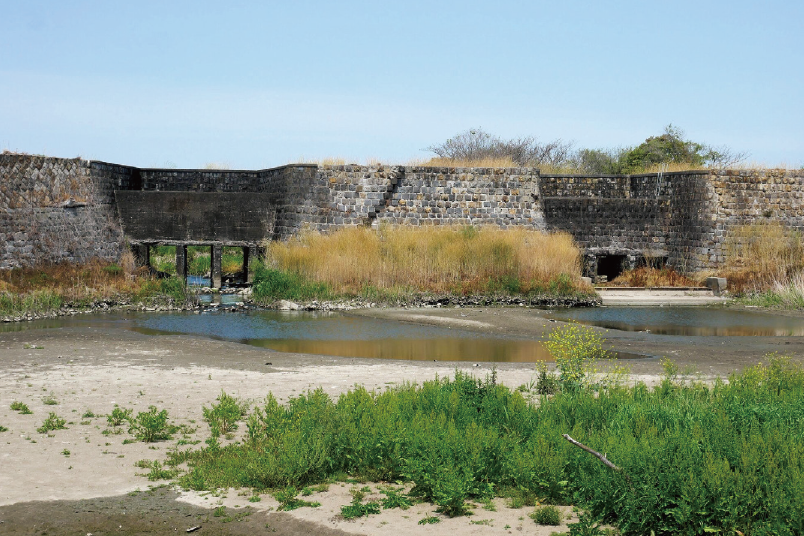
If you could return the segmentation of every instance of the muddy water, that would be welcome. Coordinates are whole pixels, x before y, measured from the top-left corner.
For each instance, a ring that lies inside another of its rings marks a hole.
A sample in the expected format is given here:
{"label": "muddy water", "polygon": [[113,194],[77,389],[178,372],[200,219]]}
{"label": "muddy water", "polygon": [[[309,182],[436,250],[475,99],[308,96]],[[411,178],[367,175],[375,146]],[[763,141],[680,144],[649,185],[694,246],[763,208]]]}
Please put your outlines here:
{"label": "muddy water", "polygon": [[553,310],[550,314],[551,318],[564,321],[572,321],[595,326],[626,331],[643,331],[663,335],[702,336],[804,336],[804,318],[785,316],[757,311],[716,307],[601,307],[597,308]]}

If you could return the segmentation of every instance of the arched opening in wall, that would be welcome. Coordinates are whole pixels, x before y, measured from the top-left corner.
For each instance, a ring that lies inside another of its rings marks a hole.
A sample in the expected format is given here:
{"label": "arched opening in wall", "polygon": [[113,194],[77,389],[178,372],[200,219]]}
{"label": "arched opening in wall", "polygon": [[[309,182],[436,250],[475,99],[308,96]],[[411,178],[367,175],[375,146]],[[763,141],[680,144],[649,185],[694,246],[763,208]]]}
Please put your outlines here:
{"label": "arched opening in wall", "polygon": [[597,272],[598,278],[602,280],[605,276],[605,281],[612,281],[622,273],[625,265],[626,259],[626,255],[603,255],[597,257]]}

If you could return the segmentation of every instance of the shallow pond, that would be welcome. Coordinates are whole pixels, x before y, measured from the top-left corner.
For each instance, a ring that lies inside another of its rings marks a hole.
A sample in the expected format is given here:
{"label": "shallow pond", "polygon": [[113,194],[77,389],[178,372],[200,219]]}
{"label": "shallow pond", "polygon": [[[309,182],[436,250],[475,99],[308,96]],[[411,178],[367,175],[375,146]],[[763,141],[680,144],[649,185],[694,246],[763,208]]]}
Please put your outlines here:
{"label": "shallow pond", "polygon": [[[0,331],[14,331],[31,328],[84,327],[111,327],[127,329],[150,335],[190,334],[233,341],[280,351],[351,357],[429,361],[524,362],[548,361],[553,359],[539,341],[495,335],[491,336],[466,330],[377,319],[333,313],[254,311],[239,313],[211,311],[200,313],[115,313],[77,316],[15,324],[0,325]],[[624,359],[647,357],[642,355],[622,353],[617,356]]]}
{"label": "shallow pond", "polygon": [[751,310],[716,307],[598,307],[554,310],[549,313],[551,318],[625,331],[646,331],[654,334],[696,336],[804,336],[804,318],[790,317]]}

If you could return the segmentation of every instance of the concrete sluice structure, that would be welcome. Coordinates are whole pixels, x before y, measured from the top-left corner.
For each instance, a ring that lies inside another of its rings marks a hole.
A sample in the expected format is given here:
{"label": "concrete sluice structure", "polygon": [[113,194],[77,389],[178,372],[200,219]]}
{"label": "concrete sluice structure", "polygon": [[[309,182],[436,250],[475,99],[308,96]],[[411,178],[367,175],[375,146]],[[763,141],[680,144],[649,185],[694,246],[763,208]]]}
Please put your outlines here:
{"label": "concrete sluice structure", "polygon": [[306,229],[324,232],[344,226],[392,224],[407,225],[492,225],[569,232],[584,253],[584,274],[596,279],[611,278],[646,259],[686,272],[716,268],[728,260],[727,236],[738,226],[758,222],[776,222],[804,232],[804,170],[710,170],[613,176],[543,175],[535,168],[465,168],[402,166],[325,166],[302,164],[263,170],[203,170],[145,169],[96,161],[7,153],[0,154],[0,269],[54,262],[83,262],[95,257],[116,261],[125,247],[132,247],[142,262],[147,262],[149,245],[176,245],[178,274],[186,274],[186,247],[191,246],[211,247],[213,286],[220,286],[220,254],[224,246],[244,247],[245,259],[254,259],[265,240],[284,240]]}

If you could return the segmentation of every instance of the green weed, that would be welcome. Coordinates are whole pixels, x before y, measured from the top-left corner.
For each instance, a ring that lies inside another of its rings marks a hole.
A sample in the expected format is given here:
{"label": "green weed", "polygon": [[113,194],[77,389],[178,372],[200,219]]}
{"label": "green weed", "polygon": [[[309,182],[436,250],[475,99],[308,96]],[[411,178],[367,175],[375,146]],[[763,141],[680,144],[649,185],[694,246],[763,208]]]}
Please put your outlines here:
{"label": "green weed", "polygon": [[149,410],[145,412],[139,412],[135,418],[129,420],[129,433],[133,435],[138,439],[144,442],[153,442],[161,440],[171,439],[172,435],[178,428],[168,424],[168,415],[167,410],[163,410],[159,411],[155,406],[149,406]]}
{"label": "green weed", "polygon": [[[411,494],[436,505],[446,515],[463,515],[472,501],[482,503],[496,494],[525,505],[540,502],[577,505],[586,512],[572,530],[577,534],[594,534],[602,523],[616,526],[625,534],[697,534],[706,529],[726,533],[735,529],[754,534],[796,534],[804,517],[804,392],[804,369],[790,360],[771,355],[766,362],[711,385],[668,379],[656,387],[577,384],[533,405],[491,378],[482,381],[457,372],[453,379],[438,379],[419,385],[402,385],[376,392],[357,387],[333,400],[321,389],[301,394],[282,406],[271,395],[249,415],[244,443],[168,455],[171,462],[188,462],[189,470],[178,479],[181,486],[197,490],[237,487],[261,489],[309,486],[336,478],[411,483]],[[623,471],[612,471],[587,453],[563,440],[564,433],[605,454]]]}
{"label": "green weed", "polygon": [[287,487],[274,493],[274,496],[280,504],[277,509],[280,511],[288,511],[304,507],[316,507],[320,506],[320,502],[311,502],[296,498],[299,493],[298,489],[292,486]]}
{"label": "green weed", "polygon": [[50,431],[62,429],[66,429],[66,423],[65,419],[60,418],[56,413],[50,412],[47,418],[43,423],[37,430],[40,433],[45,434]]}
{"label": "green weed", "polygon": [[388,486],[379,491],[386,496],[381,502],[382,506],[386,509],[399,508],[406,511],[412,504],[411,499],[404,494],[402,490]]}
{"label": "green weed", "polygon": [[133,411],[132,409],[128,409],[122,408],[115,406],[112,411],[111,414],[107,415],[107,422],[108,426],[114,427],[121,426],[124,422],[128,422],[131,418]]}
{"label": "green weed", "polygon": [[204,418],[209,424],[214,436],[231,433],[238,428],[236,422],[242,419],[248,412],[248,403],[240,401],[222,391],[217,398],[218,403],[209,408],[203,407],[202,409]]}
{"label": "green weed", "polygon": [[556,507],[551,505],[549,506],[543,506],[534,510],[529,516],[536,523],[542,525],[559,526],[563,517],[561,511]]}
{"label": "green weed", "polygon": [[353,494],[353,498],[350,504],[341,507],[341,516],[345,519],[349,520],[374,514],[375,515],[380,513],[380,503],[375,501],[370,501],[366,503],[361,502],[363,498],[362,494],[357,493]]}
{"label": "green weed", "polygon": [[10,405],[10,409],[17,411],[21,414],[31,414],[33,413],[26,404],[18,401],[15,401]]}
{"label": "green weed", "polygon": [[567,390],[577,390],[585,384],[596,370],[595,365],[596,360],[610,357],[610,355],[603,347],[604,340],[599,336],[595,330],[589,327],[574,324],[557,328],[550,332],[544,344],[555,360],[559,375],[558,380],[562,389]]}

